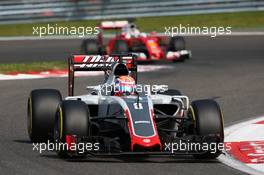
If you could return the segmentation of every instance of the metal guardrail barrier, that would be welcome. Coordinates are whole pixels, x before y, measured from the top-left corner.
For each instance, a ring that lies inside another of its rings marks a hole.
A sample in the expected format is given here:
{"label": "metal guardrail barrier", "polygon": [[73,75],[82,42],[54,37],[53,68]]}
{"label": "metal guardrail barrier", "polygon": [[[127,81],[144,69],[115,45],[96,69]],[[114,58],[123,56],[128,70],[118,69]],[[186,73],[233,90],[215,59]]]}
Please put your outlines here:
{"label": "metal guardrail barrier", "polygon": [[78,20],[123,18],[143,17],[154,16],[164,16],[188,14],[214,13],[223,12],[250,11],[264,10],[264,0],[165,0],[161,1],[157,0],[37,0],[2,0],[0,3],[0,23],[15,23],[38,22],[46,21],[67,20]]}

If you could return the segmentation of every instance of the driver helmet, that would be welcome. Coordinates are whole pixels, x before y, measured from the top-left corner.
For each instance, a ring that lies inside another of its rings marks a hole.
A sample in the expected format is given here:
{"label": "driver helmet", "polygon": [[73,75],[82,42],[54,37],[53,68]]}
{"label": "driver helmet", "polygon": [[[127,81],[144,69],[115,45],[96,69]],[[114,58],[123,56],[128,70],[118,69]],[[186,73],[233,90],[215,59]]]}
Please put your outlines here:
{"label": "driver helmet", "polygon": [[119,76],[121,77],[116,78],[115,82],[114,93],[115,96],[120,96],[129,95],[133,94],[135,86],[135,80],[130,76]]}
{"label": "driver helmet", "polygon": [[132,23],[130,25],[131,30],[132,29],[137,29],[137,28],[136,24]]}

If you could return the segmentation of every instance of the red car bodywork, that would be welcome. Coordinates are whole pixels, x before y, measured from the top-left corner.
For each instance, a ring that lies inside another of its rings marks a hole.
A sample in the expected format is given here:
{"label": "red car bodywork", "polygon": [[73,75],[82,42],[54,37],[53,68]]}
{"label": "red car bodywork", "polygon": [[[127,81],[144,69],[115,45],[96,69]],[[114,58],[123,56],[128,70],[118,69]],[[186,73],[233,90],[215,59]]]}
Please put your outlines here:
{"label": "red car bodywork", "polygon": [[[100,32],[97,37],[97,41],[100,46],[104,48],[103,50],[105,50],[104,54],[105,54],[109,55],[114,53],[115,42],[120,40],[125,41],[128,47],[128,48],[132,48],[138,44],[140,44],[144,46],[144,52],[130,51],[131,52],[137,54],[138,56],[137,60],[140,61],[165,60],[170,60],[174,61],[178,60],[182,60],[187,57],[191,57],[191,55],[190,51],[185,50],[181,51],[173,51],[169,53],[168,43],[170,39],[170,37],[162,35],[157,35],[156,32],[152,32],[149,34],[142,33],[142,35],[127,37],[126,33],[124,32],[120,32],[122,28],[126,25],[128,25],[128,21],[118,21],[114,22],[108,21],[107,22],[103,22],[98,26],[100,30]],[[112,37],[105,43],[103,33],[108,30],[115,30],[115,35]]]}
{"label": "red car bodywork", "polygon": [[159,42],[159,38],[156,36],[151,36],[143,37],[141,36],[128,39],[129,38],[124,38],[126,37],[121,35],[119,36],[114,37],[116,38],[111,38],[108,43],[108,54],[109,54],[113,53],[114,49],[114,45],[116,40],[123,40],[127,42],[128,47],[132,47],[134,44],[135,43],[144,43],[145,47],[146,46],[148,53],[148,55],[146,55],[146,58],[142,57],[139,55],[138,60],[144,61],[145,60],[160,60],[165,58],[165,54],[164,52],[161,48],[158,43]]}

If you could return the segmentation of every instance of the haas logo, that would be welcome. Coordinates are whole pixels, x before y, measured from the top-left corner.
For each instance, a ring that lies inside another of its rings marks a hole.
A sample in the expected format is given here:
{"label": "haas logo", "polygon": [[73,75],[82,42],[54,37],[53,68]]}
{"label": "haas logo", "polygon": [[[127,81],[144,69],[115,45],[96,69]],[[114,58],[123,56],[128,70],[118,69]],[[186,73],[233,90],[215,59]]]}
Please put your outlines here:
{"label": "haas logo", "polygon": [[[83,57],[77,56],[74,59],[74,61],[75,65],[73,66],[80,68],[94,68],[107,66],[111,66],[112,64],[112,63],[120,61],[118,57],[105,56],[97,55],[88,56],[90,55],[87,56],[81,56]],[[128,61],[126,57],[126,62]]]}

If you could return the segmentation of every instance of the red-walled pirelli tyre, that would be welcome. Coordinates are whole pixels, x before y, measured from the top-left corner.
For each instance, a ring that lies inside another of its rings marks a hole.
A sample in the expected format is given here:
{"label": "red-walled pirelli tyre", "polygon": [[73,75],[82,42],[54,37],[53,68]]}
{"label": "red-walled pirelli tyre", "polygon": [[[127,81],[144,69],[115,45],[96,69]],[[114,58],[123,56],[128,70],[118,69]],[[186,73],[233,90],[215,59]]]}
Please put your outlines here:
{"label": "red-walled pirelli tyre", "polygon": [[[224,139],[223,118],[221,110],[218,104],[218,103],[213,100],[207,99],[203,100],[199,100],[191,102],[190,113],[191,117],[195,120],[195,133],[199,135],[200,136],[216,136],[219,138],[217,139],[212,141],[206,142],[213,145],[214,144],[223,144]],[[213,159],[217,157],[222,153],[219,149],[214,148],[214,150],[209,150],[204,153],[194,155],[195,158],[204,159]]]}
{"label": "red-walled pirelli tyre", "polygon": [[[56,114],[56,116],[54,128],[54,139],[55,143],[60,144],[64,144],[65,146],[66,140],[66,135],[74,135],[79,137],[88,136],[89,130],[89,117],[90,115],[88,106],[83,102],[78,100],[66,100],[61,103],[58,107]],[[61,146],[60,146],[59,150],[57,150],[58,155],[63,158],[66,158],[70,156],[68,151],[65,147]],[[85,156],[85,154],[82,155]]]}
{"label": "red-walled pirelli tyre", "polygon": [[32,142],[45,142],[52,138],[53,134],[53,130],[54,126],[55,116],[58,104],[62,101],[62,97],[59,91],[54,89],[39,89],[31,91],[30,95],[28,99],[28,133],[30,138]]}

